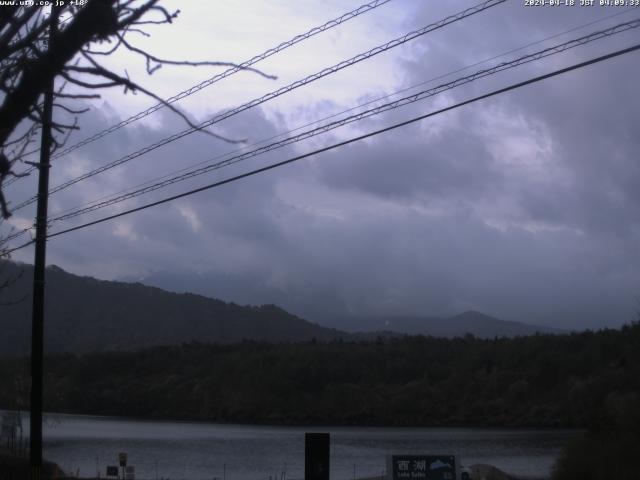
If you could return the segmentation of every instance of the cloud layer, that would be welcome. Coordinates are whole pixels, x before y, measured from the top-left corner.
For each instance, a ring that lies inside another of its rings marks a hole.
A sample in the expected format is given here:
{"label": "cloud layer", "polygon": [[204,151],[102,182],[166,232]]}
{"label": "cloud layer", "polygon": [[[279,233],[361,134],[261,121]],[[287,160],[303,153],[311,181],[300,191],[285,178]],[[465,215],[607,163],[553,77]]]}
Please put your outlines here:
{"label": "cloud layer", "polygon": [[[633,319],[640,286],[640,138],[637,119],[639,110],[637,53],[466,107],[292,165],[50,241],[49,261],[75,272],[106,278],[147,278],[151,282],[178,290],[185,289],[241,303],[275,303],[316,321],[338,315],[449,315],[471,308],[504,318],[563,328],[615,326]],[[389,78],[384,93],[418,83],[525,44],[616,13],[607,9],[528,9],[512,1],[501,10],[484,13],[429,36],[370,66]],[[638,40],[637,30],[488,79],[322,137],[141,198],[127,207],[191,188],[423,113],[519,80],[604,53]],[[52,211],[62,210],[236,148],[197,133],[115,170],[52,197]],[[357,89],[348,78],[340,95],[329,96],[334,84],[317,87],[324,93],[250,110],[217,128],[231,138],[263,139],[344,108],[344,98],[367,100],[381,93],[381,81],[374,81],[368,91],[366,74]],[[176,117],[164,112],[151,123],[141,124],[71,155],[54,172],[53,185],[184,127]],[[399,32],[416,28],[470,5],[466,2],[416,5],[406,1],[406,13],[395,24]],[[502,61],[633,17],[621,15],[494,61]],[[84,118],[86,133],[108,126],[118,114],[115,104]],[[26,182],[10,193],[20,198],[33,187]],[[16,216],[15,224],[29,223],[29,212]],[[358,28],[380,21],[374,14]],[[30,253],[18,253],[15,258],[30,261]]]}

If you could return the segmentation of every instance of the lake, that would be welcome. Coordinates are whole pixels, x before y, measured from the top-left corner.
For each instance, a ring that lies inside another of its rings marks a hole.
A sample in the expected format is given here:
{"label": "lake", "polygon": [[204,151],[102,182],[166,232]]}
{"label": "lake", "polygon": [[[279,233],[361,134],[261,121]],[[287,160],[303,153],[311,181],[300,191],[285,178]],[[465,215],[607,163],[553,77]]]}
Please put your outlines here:
{"label": "lake", "polygon": [[[515,474],[539,477],[548,475],[563,444],[577,432],[564,430],[445,428],[281,427],[142,420],[76,415],[50,415],[45,416],[44,431],[44,457],[57,463],[69,473],[92,476],[99,472],[104,479],[107,465],[117,465],[119,451],[128,453],[128,464],[135,466],[136,479],[236,480],[291,480],[304,478],[304,432],[329,432],[331,436],[331,479],[341,480],[382,475],[385,468],[385,456],[389,454],[458,454],[462,464],[488,463]],[[28,419],[23,427],[28,434]]]}

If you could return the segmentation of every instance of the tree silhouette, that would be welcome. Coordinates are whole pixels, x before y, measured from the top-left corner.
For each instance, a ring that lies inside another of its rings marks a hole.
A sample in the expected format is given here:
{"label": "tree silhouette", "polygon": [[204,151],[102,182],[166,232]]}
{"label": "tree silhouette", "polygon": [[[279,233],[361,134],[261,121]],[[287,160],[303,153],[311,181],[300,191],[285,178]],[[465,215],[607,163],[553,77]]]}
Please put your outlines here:
{"label": "tree silhouette", "polygon": [[[162,6],[159,0],[79,0],[52,7],[8,5],[0,9],[0,148],[9,160],[9,167],[26,155],[27,147],[33,143],[42,124],[43,117],[41,97],[52,79],[58,79],[54,95],[54,108],[64,112],[63,118],[72,120],[53,120],[52,127],[55,133],[52,150],[60,149],[71,131],[79,128],[77,116],[87,110],[84,105],[78,106],[78,101],[99,98],[98,90],[120,87],[126,92],[141,92],[163,103],[190,125],[194,127],[187,115],[123,73],[118,73],[103,65],[104,58],[122,49],[138,55],[146,64],[147,73],[151,74],[163,65],[202,66],[237,66],[230,62],[171,60],[161,58],[136,46],[136,38],[150,36],[145,30],[152,26],[172,23],[180,11],[171,12]],[[205,132],[223,140],[233,141],[210,132]],[[257,69],[245,68],[263,75]],[[50,35],[52,24],[54,32]]]}

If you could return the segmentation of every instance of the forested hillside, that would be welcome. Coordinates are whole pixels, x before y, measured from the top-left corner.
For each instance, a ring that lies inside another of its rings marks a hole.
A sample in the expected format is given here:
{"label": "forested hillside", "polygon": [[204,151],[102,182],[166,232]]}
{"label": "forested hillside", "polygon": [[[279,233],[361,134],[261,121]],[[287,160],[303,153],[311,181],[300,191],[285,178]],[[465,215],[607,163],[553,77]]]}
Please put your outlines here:
{"label": "forested hillside", "polygon": [[[196,340],[206,342],[229,343],[245,339],[271,341],[299,341],[312,339],[329,340],[346,335],[336,330],[325,328],[295,316],[273,305],[243,306],[192,294],[176,294],[140,284],[106,281],[74,275],[51,265],[47,270],[47,281],[45,313],[45,350],[49,352],[69,352],[80,353],[116,350],[132,350],[158,345],[173,345]],[[29,352],[31,325],[31,285],[33,274],[33,266],[1,261],[2,275],[0,279],[20,277],[8,287],[0,290],[0,355],[19,355]]]}
{"label": "forested hillside", "polygon": [[[274,305],[244,306],[190,293],[175,293],[137,283],[106,281],[71,274],[55,266],[47,267],[47,280],[45,312],[45,350],[52,353],[81,353],[115,351],[129,351],[163,345],[179,345],[184,342],[231,343],[247,340],[278,342],[349,340],[375,340],[376,336],[390,337],[405,333],[448,337],[461,336],[469,332],[480,337],[531,335],[535,333],[561,333],[550,328],[505,321],[472,311],[448,318],[408,317],[389,317],[359,318],[359,333],[345,333],[339,322],[330,328],[305,320]],[[33,266],[0,260],[0,284],[9,283],[0,292],[0,355],[23,355],[30,351],[31,327],[31,295]],[[344,326],[350,325],[348,319],[342,319]]]}
{"label": "forested hillside", "polygon": [[[46,363],[45,410],[93,414],[202,419],[227,422],[251,422],[285,424],[313,424],[468,425],[582,427],[605,420],[607,409],[640,401],[640,326],[636,324],[621,329],[565,335],[542,335],[512,339],[481,340],[470,336],[454,339],[410,337],[366,343],[349,342],[278,344],[246,342],[235,345],[186,344],[175,347],[158,347],[132,353],[112,353],[48,356]],[[0,362],[0,378],[6,379],[7,388],[0,389],[0,408],[18,408],[20,396],[12,387],[16,372],[26,371],[17,359]]]}

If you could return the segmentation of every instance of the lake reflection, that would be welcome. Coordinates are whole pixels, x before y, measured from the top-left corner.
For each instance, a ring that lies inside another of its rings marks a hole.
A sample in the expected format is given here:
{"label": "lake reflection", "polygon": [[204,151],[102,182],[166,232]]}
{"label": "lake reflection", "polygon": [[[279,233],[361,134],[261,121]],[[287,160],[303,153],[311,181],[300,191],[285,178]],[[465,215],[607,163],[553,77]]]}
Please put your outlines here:
{"label": "lake reflection", "polygon": [[[118,452],[127,452],[130,465],[135,466],[136,479],[235,480],[289,480],[304,478],[304,433],[310,431],[331,432],[331,479],[348,480],[358,477],[380,476],[385,468],[385,456],[394,453],[419,454],[459,454],[462,464],[489,463],[515,474],[539,477],[547,476],[564,442],[576,433],[571,431],[444,428],[273,427],[179,422],[149,421],[74,415],[47,415],[44,430],[44,453],[46,458],[56,462],[69,473],[91,476],[99,474],[104,478],[106,465],[117,465]],[[28,433],[28,421],[24,429]]]}

